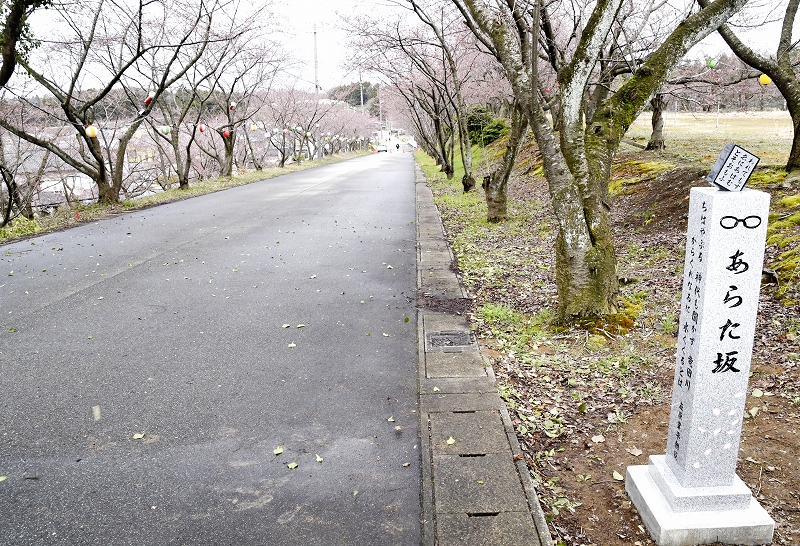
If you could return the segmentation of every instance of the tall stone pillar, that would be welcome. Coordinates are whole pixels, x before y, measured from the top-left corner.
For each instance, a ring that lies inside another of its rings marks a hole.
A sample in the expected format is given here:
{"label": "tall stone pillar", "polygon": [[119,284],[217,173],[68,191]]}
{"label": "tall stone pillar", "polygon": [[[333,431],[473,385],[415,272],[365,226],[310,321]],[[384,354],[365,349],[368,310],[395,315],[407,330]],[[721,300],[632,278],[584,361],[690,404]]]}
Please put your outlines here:
{"label": "tall stone pillar", "polygon": [[769,194],[753,190],[730,191],[710,187],[691,189],[682,299],[672,400],[666,454],[650,456],[648,465],[627,467],[626,489],[658,546],[690,546],[715,542],[755,545],[772,542],[774,522],[754,498],[749,489],[735,473],[747,392],[769,210]]}

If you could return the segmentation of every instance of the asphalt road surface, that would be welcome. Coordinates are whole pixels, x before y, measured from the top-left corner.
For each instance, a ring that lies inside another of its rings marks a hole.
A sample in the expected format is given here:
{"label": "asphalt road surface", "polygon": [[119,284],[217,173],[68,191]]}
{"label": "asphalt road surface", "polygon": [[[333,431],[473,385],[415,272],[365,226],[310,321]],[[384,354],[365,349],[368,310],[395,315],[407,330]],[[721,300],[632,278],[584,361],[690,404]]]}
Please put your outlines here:
{"label": "asphalt road surface", "polygon": [[375,154],[110,219],[0,247],[0,478],[0,544],[403,545],[420,544],[416,362],[414,179],[412,154]]}

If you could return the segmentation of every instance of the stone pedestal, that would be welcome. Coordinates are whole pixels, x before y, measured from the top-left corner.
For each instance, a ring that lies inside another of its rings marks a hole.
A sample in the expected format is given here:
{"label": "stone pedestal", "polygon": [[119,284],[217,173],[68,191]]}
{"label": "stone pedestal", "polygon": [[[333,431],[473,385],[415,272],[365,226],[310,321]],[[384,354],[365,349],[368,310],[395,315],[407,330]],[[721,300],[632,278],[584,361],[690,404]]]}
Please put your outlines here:
{"label": "stone pedestal", "polygon": [[732,192],[710,188],[693,188],[691,192],[678,343],[666,455],[650,456],[649,465],[628,467],[626,490],[639,511],[649,531],[659,546],[688,546],[716,542],[753,545],[771,543],[774,523],[735,473],[747,390],[769,209],[769,194],[748,189]]}

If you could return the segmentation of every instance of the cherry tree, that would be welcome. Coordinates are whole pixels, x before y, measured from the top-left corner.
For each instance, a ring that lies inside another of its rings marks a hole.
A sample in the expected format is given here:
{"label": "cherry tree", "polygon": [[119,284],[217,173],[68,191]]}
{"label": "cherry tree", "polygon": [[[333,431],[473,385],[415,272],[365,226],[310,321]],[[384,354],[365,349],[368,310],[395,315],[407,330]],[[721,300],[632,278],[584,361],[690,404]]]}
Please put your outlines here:
{"label": "cherry tree", "polygon": [[[55,99],[60,109],[59,119],[72,126],[77,138],[77,150],[33,135],[1,118],[0,126],[28,141],[46,149],[78,171],[92,178],[97,186],[99,201],[107,203],[118,202],[126,172],[126,147],[151,111],[156,101],[202,55],[202,49],[188,46],[207,41],[213,18],[221,4],[192,3],[188,0],[166,0],[125,4],[97,0],[74,5],[62,5],[55,11],[59,18],[55,39],[48,40],[30,60],[20,60],[20,67]],[[147,73],[142,66],[148,54],[158,59],[159,75],[150,102],[143,95],[138,103],[143,106],[137,113],[131,101],[120,101],[116,91],[131,73]],[[32,95],[23,99],[32,103]]]}
{"label": "cherry tree", "polygon": [[[198,143],[207,149],[213,149],[213,143],[203,141],[214,130],[208,123],[215,120],[214,112],[219,113],[219,101],[234,99],[221,97],[221,88],[227,77],[236,78],[231,72],[243,68],[251,70],[250,64],[236,64],[237,58],[242,55],[250,56],[249,51],[256,49],[263,54],[269,50],[270,54],[261,59],[261,64],[278,64],[276,60],[280,54],[278,46],[263,36],[268,34],[258,21],[268,18],[267,6],[263,5],[245,18],[240,15],[242,2],[235,0],[224,5],[217,16],[207,41],[195,44],[194,48],[204,48],[201,58],[188,69],[178,81],[174,92],[165,93],[156,103],[154,114],[148,118],[149,129],[164,156],[172,159],[169,167],[173,166],[180,189],[187,189],[193,173],[193,161],[196,152],[200,150]],[[218,157],[216,151],[210,155],[220,166],[220,173],[225,165],[233,166],[233,160],[224,156],[224,145],[222,158]],[[156,70],[152,70],[150,76],[142,79],[151,88],[155,87]],[[270,82],[268,77],[253,89],[253,93],[262,93],[261,89]],[[221,124],[231,121],[227,117],[223,120],[217,115]],[[236,146],[235,142],[231,149],[231,157]]]}
{"label": "cherry tree", "polygon": [[[739,58],[750,66],[760,71],[767,76],[764,86],[773,83],[778,88],[783,96],[792,119],[794,133],[792,146],[786,166],[790,177],[800,179],[800,39],[793,39],[800,0],[787,0],[784,11],[777,48],[774,55],[763,54],[746,44],[734,31],[731,26],[726,24],[719,27],[719,33],[728,45]],[[697,0],[704,8],[709,5],[709,0]]]}
{"label": "cherry tree", "polygon": [[5,0],[0,2],[0,17],[2,17],[2,30],[0,30],[0,87],[5,86],[11,78],[16,67],[18,57],[25,56],[32,45],[29,32],[28,19],[35,10],[45,8],[52,4],[52,0]]}
{"label": "cherry tree", "polygon": [[[459,150],[465,172],[462,183],[465,192],[475,188],[470,139],[466,124],[468,106],[464,91],[472,72],[471,67],[478,52],[474,46],[474,38],[464,28],[456,11],[445,3],[408,0],[394,2],[415,15],[414,21],[401,14],[380,20],[367,17],[345,18],[358,54],[353,63],[367,70],[381,74],[405,94],[407,102],[428,111],[434,126],[431,150],[449,177],[453,174],[452,162],[448,160],[449,150],[454,146],[448,140],[457,136],[460,143]],[[427,133],[420,133],[423,144],[428,142]]]}
{"label": "cherry tree", "polygon": [[[601,0],[586,4],[552,2],[546,4],[533,0],[510,2],[483,0],[452,0],[477,38],[502,64],[517,99],[532,128],[541,153],[552,204],[559,227],[556,243],[556,282],[559,296],[558,311],[562,319],[611,314],[616,311],[619,286],[616,274],[616,259],[609,217],[608,186],[613,158],[627,129],[668,77],[670,71],[693,45],[712,32],[745,4],[747,0],[716,0],[697,12],[681,16],[661,44],[636,66],[629,78],[598,104],[590,117],[586,117],[585,98],[587,89],[622,8],[624,0]],[[561,41],[563,56],[555,66],[549,65],[559,87],[551,87],[541,61],[551,55],[548,50],[555,39]],[[571,28],[549,34],[545,29],[546,21],[564,20],[559,11],[576,13],[572,20],[579,22]],[[557,95],[558,110],[552,109],[553,100],[550,95]],[[546,114],[550,108],[553,124]]]}
{"label": "cherry tree", "polygon": [[260,39],[259,32],[245,34],[239,38],[232,54],[216,70],[212,84],[215,91],[205,104],[206,125],[211,128],[207,138],[196,140],[197,146],[218,163],[220,176],[231,176],[234,170],[238,139],[241,131],[249,120],[259,113],[263,106],[265,94],[258,91],[268,91],[280,65],[273,57],[274,47]]}

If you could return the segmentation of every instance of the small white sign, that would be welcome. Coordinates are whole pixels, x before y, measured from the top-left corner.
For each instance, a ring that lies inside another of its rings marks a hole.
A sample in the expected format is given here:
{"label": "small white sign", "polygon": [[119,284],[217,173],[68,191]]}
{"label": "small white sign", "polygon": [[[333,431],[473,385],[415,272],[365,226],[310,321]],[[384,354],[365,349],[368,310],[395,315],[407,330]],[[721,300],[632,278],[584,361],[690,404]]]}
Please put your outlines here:
{"label": "small white sign", "polygon": [[758,157],[737,145],[730,143],[725,146],[720,155],[706,179],[707,182],[717,186],[724,190],[735,191],[740,191],[744,188],[752,173],[760,161]]}

